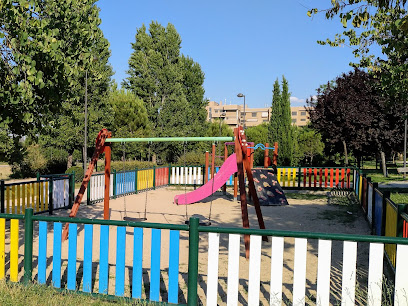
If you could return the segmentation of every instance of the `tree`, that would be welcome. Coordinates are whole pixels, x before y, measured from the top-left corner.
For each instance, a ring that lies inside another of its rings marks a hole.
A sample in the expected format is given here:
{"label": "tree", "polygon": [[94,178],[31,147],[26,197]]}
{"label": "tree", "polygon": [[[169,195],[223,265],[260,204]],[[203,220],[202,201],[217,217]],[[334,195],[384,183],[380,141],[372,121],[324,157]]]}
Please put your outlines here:
{"label": "tree", "polygon": [[[257,126],[249,127],[245,130],[247,137],[248,141],[254,142],[255,145],[259,143],[260,143],[264,144],[268,142],[268,128],[269,124],[265,123],[263,123]],[[254,156],[254,161],[255,165],[262,166],[264,165],[264,151],[259,149],[255,151]],[[269,146],[271,147],[275,144],[269,142]],[[270,154],[268,155],[272,156],[272,151],[270,150]]]}
{"label": "tree", "polygon": [[[138,98],[132,93],[123,89],[119,90],[113,89],[109,95],[108,100],[113,110],[113,117],[112,132],[115,137],[134,138],[145,137],[149,136],[147,112],[142,99]],[[146,159],[148,151],[147,149],[148,145],[145,143],[125,143],[127,144],[117,145],[112,148],[112,154],[115,159],[121,159],[124,153],[126,159],[137,158]]]}
{"label": "tree", "polygon": [[295,162],[294,155],[294,143],[293,138],[294,134],[291,122],[290,103],[290,95],[287,81],[283,75],[282,82],[282,92],[281,92],[278,79],[276,80],[274,84],[270,123],[269,124],[269,142],[272,143],[276,141],[279,143],[279,159],[283,165],[293,165]]}
{"label": "tree", "polygon": [[317,132],[307,127],[302,127],[304,128],[299,128],[298,132],[299,132],[298,138],[299,148],[299,154],[302,159],[308,160],[310,165],[313,165],[313,159],[315,156],[323,154],[324,145],[321,135]]}
{"label": "tree", "polygon": [[35,127],[40,128],[46,124],[54,114],[59,112],[61,105],[66,101],[79,101],[76,90],[74,90],[78,82],[81,72],[77,67],[87,67],[91,62],[91,56],[89,50],[102,35],[99,28],[100,20],[98,16],[98,9],[95,5],[95,0],[80,1],[76,0],[66,1],[37,0],[21,1],[3,0],[0,5],[0,97],[3,101],[0,106],[0,128],[10,134],[17,136],[26,135],[33,132]]}
{"label": "tree", "polygon": [[374,85],[376,80],[367,73],[358,69],[336,78],[336,87],[332,89],[330,82],[323,91],[318,89],[317,100],[307,101],[311,123],[311,127],[320,133],[325,144],[325,151],[344,152],[346,165],[348,164],[347,157],[348,149],[360,160],[362,156],[369,155],[373,152],[387,154],[400,145],[402,140],[400,129],[402,118],[401,107],[397,105],[389,106],[386,100]]}
{"label": "tree", "polygon": [[[203,85],[204,77],[200,66],[190,58],[180,55],[181,39],[174,26],[169,23],[166,28],[156,22],[152,22],[147,33],[145,25],[138,29],[135,37],[135,41],[132,45],[133,52],[129,60],[128,78],[123,82],[123,86],[130,90],[144,101],[147,110],[150,128],[154,136],[185,136],[189,135],[200,136],[205,132],[205,121],[206,117]],[[169,162],[176,160],[183,150],[183,145],[178,143],[165,143],[154,146],[154,151],[161,159]]]}

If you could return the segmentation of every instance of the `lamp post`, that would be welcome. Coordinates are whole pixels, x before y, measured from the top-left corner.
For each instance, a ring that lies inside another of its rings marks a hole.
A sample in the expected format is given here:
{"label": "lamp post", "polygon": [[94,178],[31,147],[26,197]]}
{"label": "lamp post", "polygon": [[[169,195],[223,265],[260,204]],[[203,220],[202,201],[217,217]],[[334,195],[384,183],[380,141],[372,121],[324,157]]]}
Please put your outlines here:
{"label": "lamp post", "polygon": [[243,126],[244,131],[246,127],[246,114],[245,99],[245,95],[241,93],[240,93],[236,96],[241,98],[242,96],[244,99],[244,113]]}

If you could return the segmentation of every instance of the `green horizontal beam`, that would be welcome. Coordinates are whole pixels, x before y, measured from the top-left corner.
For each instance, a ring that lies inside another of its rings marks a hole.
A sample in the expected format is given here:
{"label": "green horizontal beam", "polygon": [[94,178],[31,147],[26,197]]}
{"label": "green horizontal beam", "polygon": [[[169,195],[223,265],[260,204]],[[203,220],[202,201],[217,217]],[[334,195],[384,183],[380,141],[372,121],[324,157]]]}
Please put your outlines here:
{"label": "green horizontal beam", "polygon": [[158,137],[156,138],[108,138],[104,141],[107,142],[111,142],[109,143],[117,142],[121,143],[126,142],[182,142],[203,141],[234,141],[234,137]]}

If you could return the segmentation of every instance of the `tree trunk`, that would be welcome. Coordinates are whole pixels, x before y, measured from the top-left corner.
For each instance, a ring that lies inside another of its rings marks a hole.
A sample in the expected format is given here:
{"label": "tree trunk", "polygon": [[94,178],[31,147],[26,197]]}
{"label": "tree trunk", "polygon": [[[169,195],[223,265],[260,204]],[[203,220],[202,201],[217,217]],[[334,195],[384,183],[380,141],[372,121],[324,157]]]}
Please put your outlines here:
{"label": "tree trunk", "polygon": [[67,170],[72,167],[73,161],[73,155],[70,151],[68,156],[67,163]]}
{"label": "tree trunk", "polygon": [[345,159],[345,165],[347,168],[348,164],[348,155],[346,143],[343,139],[342,143],[343,142],[344,151]]}
{"label": "tree trunk", "polygon": [[388,177],[388,173],[386,163],[385,157],[385,153],[382,151],[380,151],[382,164],[383,173],[384,177]]}
{"label": "tree trunk", "polygon": [[157,160],[157,155],[155,154],[153,154],[152,157],[152,161],[155,165]]}

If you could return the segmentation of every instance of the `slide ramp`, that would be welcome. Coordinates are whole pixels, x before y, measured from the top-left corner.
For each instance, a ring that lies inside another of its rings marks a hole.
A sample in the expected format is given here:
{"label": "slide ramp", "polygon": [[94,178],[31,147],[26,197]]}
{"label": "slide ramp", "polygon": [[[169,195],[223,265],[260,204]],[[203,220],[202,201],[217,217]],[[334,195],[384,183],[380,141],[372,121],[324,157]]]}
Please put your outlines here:
{"label": "slide ramp", "polygon": [[183,205],[190,204],[198,202],[211,195],[225,184],[229,179],[231,175],[238,171],[237,170],[236,153],[230,155],[227,159],[223,164],[219,171],[215,174],[213,179],[210,180],[205,184],[199,188],[191,192],[184,194],[176,195],[174,198],[174,203],[178,205]]}

